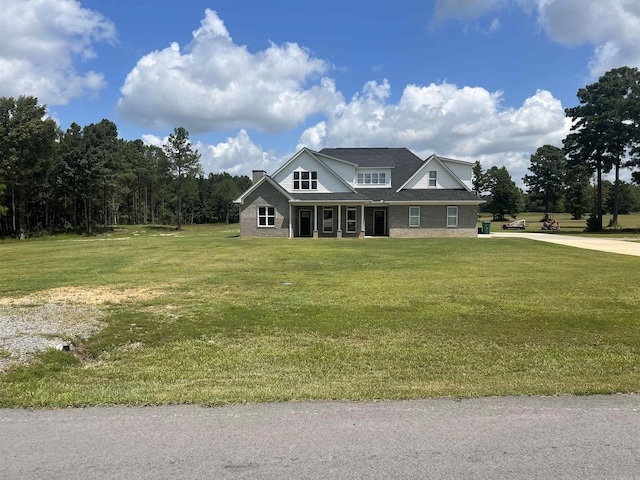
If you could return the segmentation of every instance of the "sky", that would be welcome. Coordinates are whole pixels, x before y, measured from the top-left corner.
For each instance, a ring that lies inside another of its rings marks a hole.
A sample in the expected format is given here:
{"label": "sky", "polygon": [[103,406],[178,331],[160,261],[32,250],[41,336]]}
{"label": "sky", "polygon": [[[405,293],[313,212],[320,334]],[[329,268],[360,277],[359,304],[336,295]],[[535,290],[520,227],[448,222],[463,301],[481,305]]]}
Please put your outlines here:
{"label": "sky", "polygon": [[640,0],[397,0],[393,2],[349,0],[314,2],[289,0],[0,0],[0,96],[35,95],[64,131],[74,122],[82,126],[108,119],[117,124],[120,137],[161,146],[175,127],[186,127],[206,173],[247,174],[256,169],[273,172],[303,146],[316,150],[326,147],[407,147],[423,159],[432,154],[480,163],[486,168],[505,165],[519,186],[536,149],[544,144],[560,145],[572,126],[563,109],[578,105],[577,91],[609,70],[620,66],[640,67]]}

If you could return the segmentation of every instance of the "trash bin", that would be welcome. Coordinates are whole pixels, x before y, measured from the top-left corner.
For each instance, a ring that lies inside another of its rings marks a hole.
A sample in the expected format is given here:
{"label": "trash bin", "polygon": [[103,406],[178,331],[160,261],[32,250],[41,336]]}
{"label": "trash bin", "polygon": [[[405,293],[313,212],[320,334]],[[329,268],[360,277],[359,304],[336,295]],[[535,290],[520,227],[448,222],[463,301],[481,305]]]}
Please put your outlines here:
{"label": "trash bin", "polygon": [[483,221],[482,224],[482,233],[485,234],[490,234],[491,221]]}

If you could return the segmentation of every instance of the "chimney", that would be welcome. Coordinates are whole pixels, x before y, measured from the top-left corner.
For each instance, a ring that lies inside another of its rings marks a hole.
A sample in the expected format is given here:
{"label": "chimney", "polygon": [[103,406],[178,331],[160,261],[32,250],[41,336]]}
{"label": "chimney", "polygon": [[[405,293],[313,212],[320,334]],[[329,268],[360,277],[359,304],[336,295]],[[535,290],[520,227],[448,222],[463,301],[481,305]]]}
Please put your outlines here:
{"label": "chimney", "polygon": [[256,183],[262,178],[266,175],[266,171],[262,170],[253,170],[252,173],[252,181],[254,184]]}

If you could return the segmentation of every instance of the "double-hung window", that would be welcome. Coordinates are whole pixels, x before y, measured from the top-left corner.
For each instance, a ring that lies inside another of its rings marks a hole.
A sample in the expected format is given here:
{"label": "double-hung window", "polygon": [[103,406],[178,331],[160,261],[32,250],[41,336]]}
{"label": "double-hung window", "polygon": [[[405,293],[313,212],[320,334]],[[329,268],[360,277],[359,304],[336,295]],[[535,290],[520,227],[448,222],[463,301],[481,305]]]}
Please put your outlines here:
{"label": "double-hung window", "polygon": [[275,227],[275,208],[272,206],[258,206],[258,227]]}
{"label": "double-hung window", "polygon": [[317,171],[293,171],[294,179],[294,190],[317,190]]}
{"label": "double-hung window", "polygon": [[457,227],[458,225],[458,207],[456,206],[451,206],[447,207],[447,227],[450,228]]}
{"label": "double-hung window", "polygon": [[416,206],[411,206],[413,207],[409,207],[409,227],[419,227],[420,225],[420,207]]}
{"label": "double-hung window", "polygon": [[437,171],[429,171],[428,183],[429,187],[436,187],[437,185]]}
{"label": "double-hung window", "polygon": [[356,207],[347,207],[347,211],[346,228],[347,233],[356,233],[357,225],[356,221],[357,217],[357,211]]}
{"label": "double-hung window", "polygon": [[323,212],[323,233],[329,233],[333,232],[333,208],[331,207],[324,207]]}

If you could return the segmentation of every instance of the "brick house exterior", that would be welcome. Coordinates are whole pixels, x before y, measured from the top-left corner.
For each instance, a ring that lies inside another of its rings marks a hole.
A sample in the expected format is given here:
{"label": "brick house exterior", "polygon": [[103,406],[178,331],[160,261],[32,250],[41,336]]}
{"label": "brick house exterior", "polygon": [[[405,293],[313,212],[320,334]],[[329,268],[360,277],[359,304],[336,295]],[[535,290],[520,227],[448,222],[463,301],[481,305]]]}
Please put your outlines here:
{"label": "brick house exterior", "polygon": [[240,235],[248,237],[335,237],[339,238],[372,236],[395,237],[471,237],[477,235],[477,221],[478,205],[483,201],[471,191],[471,163],[431,155],[424,161],[405,148],[341,148],[323,149],[318,152],[303,148],[273,174],[269,175],[262,171],[254,171],[254,184],[236,200],[240,207]]}

